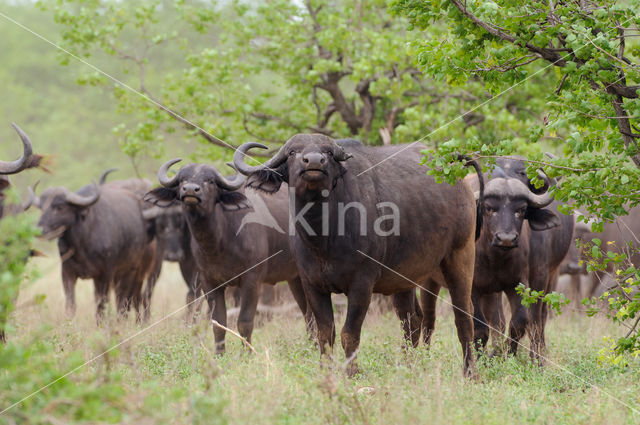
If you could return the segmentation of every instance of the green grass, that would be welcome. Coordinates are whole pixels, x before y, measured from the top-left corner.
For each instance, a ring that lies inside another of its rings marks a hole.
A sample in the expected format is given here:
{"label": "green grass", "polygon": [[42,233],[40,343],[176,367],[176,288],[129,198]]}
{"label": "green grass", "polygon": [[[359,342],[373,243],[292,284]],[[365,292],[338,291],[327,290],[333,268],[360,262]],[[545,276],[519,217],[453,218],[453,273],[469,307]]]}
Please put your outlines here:
{"label": "green grass", "polygon": [[[212,331],[205,322],[186,328],[181,312],[88,365],[0,417],[0,423],[122,423],[285,424],[366,423],[493,424],[516,423],[557,424],[638,424],[640,416],[613,398],[637,408],[640,400],[640,373],[636,366],[623,370],[597,363],[603,335],[618,331],[606,323],[574,314],[551,318],[548,328],[548,364],[543,369],[532,365],[524,349],[516,357],[483,359],[478,364],[478,382],[462,378],[461,355],[450,308],[441,305],[432,347],[404,350],[398,321],[392,313],[370,315],[365,322],[359,357],[360,374],[350,380],[343,375],[343,350],[336,348],[333,363],[321,365],[315,345],[307,339],[301,318],[295,314],[279,315],[255,329],[252,342],[259,355],[251,354],[234,336],[227,335],[227,355],[215,357]],[[92,284],[78,282],[78,314],[72,321],[64,318],[61,286],[55,259],[41,259],[36,266],[42,270],[42,279],[23,289],[9,338],[15,343],[6,348],[46,346],[29,358],[22,353],[10,358],[29,359],[6,367],[5,377],[18,370],[27,382],[0,382],[0,401],[3,407],[45,384],[62,371],[67,371],[139,330],[132,318],[123,323],[112,318],[99,330],[93,322]],[[168,266],[155,293],[152,322],[180,307],[186,290],[175,266]],[[47,296],[43,304],[29,303],[39,293]]]}

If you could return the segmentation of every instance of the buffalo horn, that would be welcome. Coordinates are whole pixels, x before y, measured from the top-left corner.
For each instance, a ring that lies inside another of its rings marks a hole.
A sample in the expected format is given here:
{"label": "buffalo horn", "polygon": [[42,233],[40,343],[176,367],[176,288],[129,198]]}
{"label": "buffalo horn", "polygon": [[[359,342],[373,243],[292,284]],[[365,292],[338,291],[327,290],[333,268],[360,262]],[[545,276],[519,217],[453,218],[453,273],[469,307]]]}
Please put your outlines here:
{"label": "buffalo horn", "polygon": [[485,197],[493,195],[498,197],[506,195],[515,197],[519,196],[527,199],[529,206],[536,208],[543,208],[549,205],[553,200],[552,196],[548,193],[538,194],[533,193],[524,183],[517,179],[513,178],[495,178],[488,182],[485,189]]}
{"label": "buffalo horn", "polygon": [[286,144],[282,146],[278,152],[269,160],[263,164],[256,166],[250,166],[245,163],[246,152],[251,149],[257,147],[263,149],[267,149],[267,146],[254,142],[248,142],[239,147],[234,154],[233,163],[238,172],[245,175],[249,175],[265,169],[271,170],[280,166],[287,158],[285,151]]}
{"label": "buffalo horn", "polygon": [[65,195],[65,199],[68,203],[79,206],[83,207],[87,207],[97,202],[100,196],[100,190],[97,184],[94,181],[92,187],[94,192],[87,196],[83,196],[77,193],[69,191],[68,189],[64,189]]}
{"label": "buffalo horn", "polygon": [[116,171],[119,169],[115,168],[112,168],[105,170],[102,174],[99,180],[99,185],[101,185],[105,184],[107,176],[111,173]]}
{"label": "buffalo horn", "polygon": [[32,156],[32,146],[30,141],[27,136],[17,124],[13,123],[12,125],[18,134],[22,141],[23,145],[23,154],[18,160],[10,162],[0,161],[0,174],[13,174],[27,168]]}
{"label": "buffalo horn", "polygon": [[167,173],[170,167],[183,159],[179,158],[170,160],[161,166],[158,172],[158,179],[161,184],[165,187],[170,188],[174,187],[178,182],[178,174],[171,178],[168,177]]}

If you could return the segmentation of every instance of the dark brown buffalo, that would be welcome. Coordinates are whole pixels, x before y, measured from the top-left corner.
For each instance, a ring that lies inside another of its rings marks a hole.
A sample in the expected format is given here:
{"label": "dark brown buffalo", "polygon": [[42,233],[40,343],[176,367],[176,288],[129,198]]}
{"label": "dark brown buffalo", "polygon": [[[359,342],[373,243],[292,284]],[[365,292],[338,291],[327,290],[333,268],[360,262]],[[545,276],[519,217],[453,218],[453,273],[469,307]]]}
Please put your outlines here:
{"label": "dark brown buffalo", "polygon": [[38,224],[42,229],[44,238],[58,239],[58,246],[62,262],[62,277],[66,300],[66,310],[69,315],[74,315],[76,307],[75,298],[75,283],[78,278],[93,279],[94,283],[96,306],[96,319],[99,324],[103,317],[109,290],[112,286],[115,292],[118,313],[124,316],[132,305],[137,311],[137,320],[141,319],[141,292],[144,279],[151,273],[155,258],[155,243],[149,239],[142,213],[140,196],[125,188],[127,184],[92,185],[86,186],[74,193],[65,188],[57,187],[46,189],[37,201],[43,212]]}
{"label": "dark brown buffalo", "polygon": [[[259,297],[261,284],[273,284],[286,280],[302,312],[307,316],[307,304],[295,264],[288,247],[288,235],[281,229],[286,227],[288,216],[288,204],[285,190],[273,197],[256,196],[248,200],[249,193],[240,189],[244,179],[226,180],[215,167],[203,164],[190,164],[183,167],[172,179],[167,176],[168,168],[181,160],[177,159],[165,163],[158,172],[159,181],[164,187],[151,191],[145,199],[160,206],[169,205],[177,200],[182,204],[182,209],[192,237],[191,247],[200,273],[200,282],[212,312],[212,318],[224,326],[227,322],[226,306],[224,293],[227,286],[240,286],[241,302],[238,320],[238,330],[243,337],[250,341]],[[225,330],[214,325],[213,329],[216,343],[216,352],[221,353],[225,350]],[[267,211],[258,207],[259,202]]]}
{"label": "dark brown buffalo", "polygon": [[473,299],[475,314],[475,336],[479,349],[484,348],[488,339],[490,330],[487,324],[500,330],[504,330],[504,323],[500,323],[502,306],[498,293],[504,292],[509,300],[512,315],[509,328],[510,352],[515,353],[520,340],[528,330],[531,342],[530,353],[533,359],[540,361],[545,349],[544,329],[547,317],[547,304],[540,302],[534,304],[529,310],[522,305],[521,298],[514,289],[520,282],[535,291],[552,292],[560,265],[568,252],[572,239],[574,221],[573,216],[560,214],[557,209],[559,205],[546,190],[549,182],[540,190],[536,190],[527,179],[524,162],[519,159],[504,158],[497,161],[498,166],[486,184],[482,203],[484,214],[482,231],[476,245],[476,252],[473,288]]}
{"label": "dark brown buffalo", "polygon": [[[335,332],[331,293],[345,293],[348,300],[346,319],[341,335],[342,346],[349,361],[348,374],[358,372],[355,359],[359,345],[362,325],[373,293],[394,294],[394,307],[402,323],[406,339],[418,345],[422,315],[415,296],[416,283],[423,287],[432,276],[442,275],[451,294],[457,330],[463,353],[464,373],[468,375],[474,372],[474,361],[471,352],[473,332],[471,293],[475,247],[476,205],[471,191],[466,184],[438,184],[420,164],[422,145],[370,147],[351,141],[337,142],[329,137],[317,134],[301,134],[293,137],[265,165],[252,167],[244,164],[244,153],[254,147],[266,147],[255,143],[244,144],[235,154],[234,164],[238,171],[248,176],[247,186],[271,193],[277,192],[283,182],[288,184],[293,199],[294,233],[290,242],[317,325],[320,350],[323,355],[334,346]],[[398,220],[389,221],[385,219],[397,213]]]}

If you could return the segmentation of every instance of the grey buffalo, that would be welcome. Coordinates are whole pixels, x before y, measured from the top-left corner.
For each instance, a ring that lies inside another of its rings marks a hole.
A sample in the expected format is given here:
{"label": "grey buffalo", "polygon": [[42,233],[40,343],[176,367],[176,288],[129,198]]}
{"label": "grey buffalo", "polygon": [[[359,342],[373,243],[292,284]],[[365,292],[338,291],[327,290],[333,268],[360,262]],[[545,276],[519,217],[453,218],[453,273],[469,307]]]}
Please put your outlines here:
{"label": "grey buffalo", "polygon": [[145,182],[125,181],[99,186],[95,184],[85,186],[76,192],[60,187],[49,188],[42,193],[36,204],[43,210],[38,224],[45,238],[58,240],[58,247],[62,263],[62,277],[66,300],[66,312],[72,316],[75,312],[75,283],[78,278],[93,279],[94,283],[97,322],[101,323],[110,288],[116,293],[117,312],[123,317],[132,306],[137,310],[137,320],[141,319],[141,293],[144,279],[152,273],[156,254],[155,242],[149,238],[141,206],[141,196],[126,188],[139,188],[145,186]]}

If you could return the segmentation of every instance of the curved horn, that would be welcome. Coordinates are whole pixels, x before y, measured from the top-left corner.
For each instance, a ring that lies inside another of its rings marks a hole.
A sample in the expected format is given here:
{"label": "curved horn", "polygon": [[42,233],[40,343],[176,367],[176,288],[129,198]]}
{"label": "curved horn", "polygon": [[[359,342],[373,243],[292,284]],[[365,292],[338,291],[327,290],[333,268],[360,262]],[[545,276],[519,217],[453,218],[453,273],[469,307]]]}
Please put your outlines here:
{"label": "curved horn", "polygon": [[537,194],[530,192],[527,198],[530,206],[537,208],[543,208],[547,206],[553,202],[553,198],[550,193],[546,192],[547,193]]}
{"label": "curved horn", "polygon": [[11,123],[13,127],[18,134],[22,141],[23,145],[23,154],[18,160],[10,162],[0,161],[0,174],[13,174],[18,172],[24,169],[28,166],[32,156],[33,152],[31,143],[26,134],[15,123]]}
{"label": "curved horn", "polygon": [[181,158],[178,158],[170,160],[161,166],[158,172],[158,179],[162,186],[169,188],[174,187],[178,182],[178,177],[177,173],[174,177],[170,178],[167,175],[169,168],[173,165],[182,160]]}
{"label": "curved horn", "polygon": [[531,182],[530,180],[529,184],[530,190],[535,194],[541,194],[546,193],[551,185],[551,181],[544,171],[542,169],[538,169],[537,171],[537,175],[539,179],[543,181],[543,185],[539,188],[536,188]]}
{"label": "curved horn", "polygon": [[40,205],[39,198],[35,195],[35,191],[39,183],[39,181],[32,186],[28,186],[28,192],[29,196],[27,200],[22,204],[22,211],[25,211],[29,209],[32,205],[37,205],[35,206],[39,208],[39,203]]}
{"label": "curved horn", "polygon": [[259,143],[252,142],[248,142],[239,147],[234,154],[233,163],[238,172],[245,175],[249,175],[265,169],[272,169],[276,168],[284,162],[287,157],[284,150],[285,144],[280,149],[273,157],[262,165],[254,166],[250,166],[245,163],[246,152],[254,147],[258,147],[262,149],[267,149],[267,146]]}
{"label": "curved horn", "polygon": [[100,196],[100,190],[98,185],[94,181],[92,185],[93,193],[87,196],[84,196],[74,192],[72,192],[65,188],[64,190],[65,194],[65,199],[68,203],[79,206],[83,207],[87,207],[97,202]]}
{"label": "curved horn", "polygon": [[240,174],[233,177],[230,180],[224,177],[217,169],[213,168],[216,178],[216,182],[218,186],[224,189],[232,191],[240,188],[243,184],[246,179],[246,177]]}
{"label": "curved horn", "polygon": [[105,184],[107,176],[111,173],[116,171],[119,169],[115,168],[112,168],[105,170],[102,174],[99,180],[99,185],[101,185]]}
{"label": "curved horn", "polygon": [[527,185],[518,179],[514,178],[493,178],[486,184],[484,193],[485,197],[491,196],[502,197],[500,196],[518,197],[522,197],[527,199],[529,206],[537,208],[543,208],[549,205],[553,200],[552,196],[548,193],[540,194],[536,194],[532,192]]}

